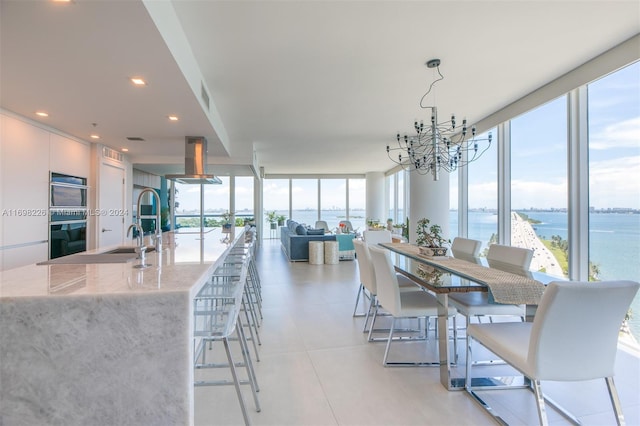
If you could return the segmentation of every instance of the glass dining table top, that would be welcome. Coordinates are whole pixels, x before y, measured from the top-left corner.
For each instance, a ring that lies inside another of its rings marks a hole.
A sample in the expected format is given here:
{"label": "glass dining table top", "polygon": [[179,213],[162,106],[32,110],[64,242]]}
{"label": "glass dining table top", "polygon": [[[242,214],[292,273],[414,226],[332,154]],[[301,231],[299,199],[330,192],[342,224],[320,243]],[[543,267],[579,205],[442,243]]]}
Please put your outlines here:
{"label": "glass dining table top", "polygon": [[[430,262],[428,258],[417,255],[406,249],[410,245],[402,244],[396,244],[383,243],[379,245],[393,251],[392,260],[397,271],[407,276],[434,293],[448,293],[478,291],[487,292],[488,286],[472,279],[464,273],[442,265],[443,261],[438,264]],[[454,258],[488,268],[496,269],[538,281],[545,285],[554,280],[562,280],[563,278],[556,277],[540,272],[532,271],[495,264],[490,265],[485,257],[471,257],[461,258]]]}

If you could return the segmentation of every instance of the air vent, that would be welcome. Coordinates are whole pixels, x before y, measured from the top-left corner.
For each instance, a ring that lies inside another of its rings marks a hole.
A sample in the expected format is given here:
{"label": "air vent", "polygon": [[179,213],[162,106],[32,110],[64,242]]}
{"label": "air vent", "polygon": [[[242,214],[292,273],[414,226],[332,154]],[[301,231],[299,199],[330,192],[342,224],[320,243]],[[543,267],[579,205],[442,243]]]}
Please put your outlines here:
{"label": "air vent", "polygon": [[201,96],[202,100],[206,106],[207,110],[208,112],[210,108],[210,105],[209,107],[210,101],[209,96],[203,82],[201,82]]}
{"label": "air vent", "polygon": [[145,140],[141,137],[127,137],[127,140],[132,141],[143,141]]}
{"label": "air vent", "polygon": [[116,161],[121,162],[123,161],[123,154],[117,151],[107,147],[103,147],[102,152],[102,154],[104,158],[108,158]]}

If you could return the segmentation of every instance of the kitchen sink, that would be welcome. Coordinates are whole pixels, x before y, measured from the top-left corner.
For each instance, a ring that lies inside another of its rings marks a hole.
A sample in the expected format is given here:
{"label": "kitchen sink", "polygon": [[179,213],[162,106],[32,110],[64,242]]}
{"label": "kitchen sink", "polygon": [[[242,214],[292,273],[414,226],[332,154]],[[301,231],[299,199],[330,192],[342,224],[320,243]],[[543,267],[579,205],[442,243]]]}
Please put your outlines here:
{"label": "kitchen sink", "polygon": [[[135,247],[131,246],[122,246],[105,252],[94,254],[75,254],[58,258],[43,262],[38,263],[38,265],[69,264],[91,264],[114,263],[126,263],[135,260],[137,257],[137,253],[135,253]],[[150,246],[146,248],[146,253],[155,251],[155,247]]]}

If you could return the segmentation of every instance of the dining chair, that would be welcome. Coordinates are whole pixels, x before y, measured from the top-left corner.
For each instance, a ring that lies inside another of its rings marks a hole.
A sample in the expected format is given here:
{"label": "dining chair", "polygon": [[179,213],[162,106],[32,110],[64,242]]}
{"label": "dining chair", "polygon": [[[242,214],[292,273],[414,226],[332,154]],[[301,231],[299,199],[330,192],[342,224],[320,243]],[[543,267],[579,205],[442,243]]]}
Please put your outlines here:
{"label": "dining chair", "polygon": [[[365,316],[365,322],[363,328],[363,332],[368,332],[367,327],[369,319],[373,310],[377,308],[377,302],[376,297],[377,291],[376,278],[368,247],[364,241],[354,239],[353,244],[355,249],[357,261],[360,280],[360,285],[356,300],[353,316]],[[416,285],[407,278],[402,276],[399,280],[401,291],[421,291]],[[356,314],[360,298],[364,301],[368,297],[369,303],[366,314]],[[370,332],[368,340],[372,340]]]}
{"label": "dining chair", "polygon": [[500,269],[523,269],[528,270],[530,266],[533,255],[533,250],[514,246],[501,245],[497,244],[491,244],[488,249],[487,260],[490,266]]}
{"label": "dining chair", "polygon": [[324,233],[326,234],[331,233],[330,229],[326,221],[322,220],[319,220],[315,222],[315,224],[314,228],[317,229],[324,229]]}
{"label": "dining chair", "polygon": [[363,231],[363,240],[368,244],[372,244],[376,245],[380,243],[392,243],[392,233],[387,230],[378,230],[374,231],[370,230]]}
{"label": "dining chair", "polygon": [[454,257],[459,258],[473,258],[478,257],[480,249],[481,249],[482,241],[459,237],[455,237],[452,243],[451,247],[451,251]]}
{"label": "dining chair", "polygon": [[[499,420],[503,420],[480,397],[475,391],[491,388],[471,386],[471,374],[472,356],[471,341],[475,340],[516,369],[530,380],[535,396],[540,425],[548,425],[544,399],[540,381],[582,381],[604,378],[607,386],[617,423],[624,424],[624,419],[613,378],[619,331],[623,320],[640,284],[631,281],[583,282],[556,281],[550,283],[545,290],[532,323],[509,323],[471,324],[467,330],[467,360],[465,388],[479,403]],[[560,411],[565,417],[572,418],[570,414],[547,399],[548,404]]]}
{"label": "dining chair", "polygon": [[351,222],[348,220],[343,220],[339,222],[339,226],[344,225],[345,231],[350,233],[354,232],[354,229]]}
{"label": "dining chair", "polygon": [[[390,328],[383,360],[383,366],[432,366],[439,365],[439,361],[435,363],[423,362],[388,362],[388,356],[397,320],[408,318],[425,318],[437,316],[439,303],[434,295],[423,290],[413,291],[400,291],[399,282],[392,263],[389,250],[380,247],[368,245],[376,279],[377,289],[377,299],[380,304],[392,317],[392,322]],[[449,308],[447,316],[454,317],[456,312],[454,308]],[[457,353],[457,343],[454,335],[454,353]],[[371,328],[373,328],[376,314],[374,310],[374,319]]]}
{"label": "dining chair", "polygon": [[[450,294],[449,301],[452,306],[456,308],[459,313],[465,317],[466,326],[469,327],[471,316],[477,316],[480,322],[480,317],[485,315],[508,316],[514,316],[524,320],[525,314],[525,305],[502,304],[490,303],[488,292],[468,292],[464,293]],[[514,273],[527,274],[533,254],[532,250],[523,248],[493,244],[489,246],[487,258],[490,267],[492,267]]]}

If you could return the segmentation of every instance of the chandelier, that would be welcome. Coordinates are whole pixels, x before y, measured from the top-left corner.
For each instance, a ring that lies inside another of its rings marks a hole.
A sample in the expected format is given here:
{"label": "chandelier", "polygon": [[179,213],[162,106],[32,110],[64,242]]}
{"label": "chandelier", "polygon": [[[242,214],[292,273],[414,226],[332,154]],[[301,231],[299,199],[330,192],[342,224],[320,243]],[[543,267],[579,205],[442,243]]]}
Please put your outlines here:
{"label": "chandelier", "polygon": [[456,118],[453,113],[449,121],[438,123],[437,106],[423,106],[423,101],[431,91],[435,83],[445,78],[439,71],[440,59],[432,59],[427,62],[427,67],[436,69],[440,77],[432,82],[428,90],[420,101],[420,108],[431,110],[431,122],[426,125],[422,122],[414,121],[414,128],[415,134],[401,136],[399,132],[396,137],[398,147],[387,146],[387,152],[390,159],[408,171],[415,171],[420,174],[426,174],[431,173],[436,182],[439,178],[439,173],[441,169],[447,172],[452,172],[479,158],[491,146],[492,138],[491,132],[486,138],[477,138],[475,126],[468,127],[466,118],[463,120],[461,126],[456,127]]}

